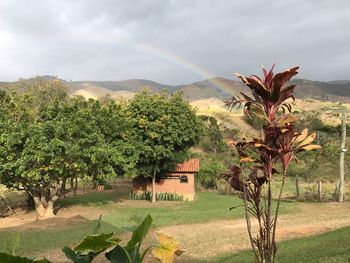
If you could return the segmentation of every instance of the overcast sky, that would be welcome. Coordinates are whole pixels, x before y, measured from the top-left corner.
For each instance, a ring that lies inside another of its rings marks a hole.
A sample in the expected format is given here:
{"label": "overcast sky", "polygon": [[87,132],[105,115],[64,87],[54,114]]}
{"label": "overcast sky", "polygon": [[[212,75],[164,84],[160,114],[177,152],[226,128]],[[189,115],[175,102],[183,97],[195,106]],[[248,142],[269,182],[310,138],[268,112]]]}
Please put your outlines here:
{"label": "overcast sky", "polygon": [[136,78],[148,79],[168,84],[180,84],[199,80],[214,76],[234,78],[233,73],[238,72],[243,74],[258,73],[260,62],[269,67],[275,61],[279,70],[298,65],[302,67],[300,77],[316,80],[350,79],[350,1],[332,0],[325,1],[317,0],[195,0],[123,0],[41,0],[0,0],[0,80],[8,81],[20,78],[47,74],[70,80],[118,80]]}

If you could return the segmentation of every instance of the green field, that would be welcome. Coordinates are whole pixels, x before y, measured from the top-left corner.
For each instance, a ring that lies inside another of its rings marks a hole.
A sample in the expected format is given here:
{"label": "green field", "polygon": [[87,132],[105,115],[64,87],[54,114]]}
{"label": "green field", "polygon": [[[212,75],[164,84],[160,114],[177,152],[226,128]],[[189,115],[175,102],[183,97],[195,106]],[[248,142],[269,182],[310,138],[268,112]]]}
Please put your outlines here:
{"label": "green field", "polygon": [[[166,226],[182,224],[193,224],[206,222],[217,219],[227,219],[242,218],[244,209],[240,208],[230,211],[229,208],[241,204],[241,200],[237,197],[221,195],[214,192],[199,192],[195,201],[191,202],[160,202],[153,204],[147,201],[141,201],[127,200],[128,188],[121,191],[91,192],[85,195],[59,200],[56,206],[67,207],[71,207],[73,212],[76,205],[88,209],[98,209],[98,213],[103,214],[101,231],[107,232],[112,231],[123,233],[127,229],[137,225],[148,213],[154,218],[154,227],[158,228]],[[0,230],[0,244],[4,244],[8,237],[11,231],[19,231],[21,238],[20,253],[26,255],[56,248],[77,243],[81,238],[90,233],[98,220],[91,220],[85,219],[79,220],[79,224],[63,225],[57,222],[58,228],[54,223],[44,229],[33,227],[33,225]],[[293,202],[287,202],[283,205],[282,213],[288,213],[295,209],[297,203]],[[4,252],[4,246],[0,246],[0,250]],[[96,219],[98,218],[98,214],[96,214]]]}

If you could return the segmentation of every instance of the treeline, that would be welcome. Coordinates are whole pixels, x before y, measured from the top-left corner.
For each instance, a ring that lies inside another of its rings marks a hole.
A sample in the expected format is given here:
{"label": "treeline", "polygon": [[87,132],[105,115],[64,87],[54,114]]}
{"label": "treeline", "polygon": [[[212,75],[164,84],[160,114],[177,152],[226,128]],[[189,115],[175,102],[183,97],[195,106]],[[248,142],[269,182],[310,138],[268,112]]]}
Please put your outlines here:
{"label": "treeline", "polygon": [[196,188],[219,189],[220,185],[224,187],[228,186],[223,178],[223,174],[227,171],[229,166],[236,161],[239,162],[235,149],[230,146],[230,139],[232,143],[235,140],[238,133],[238,129],[229,129],[222,127],[216,118],[212,116],[201,115],[198,117],[202,120],[204,128],[204,132],[201,140],[199,144],[201,151],[197,155],[201,160],[199,173],[196,177]]}
{"label": "treeline", "polygon": [[203,130],[202,123],[197,117],[195,112],[179,93],[171,95],[166,93],[154,94],[144,91],[136,95],[134,100],[117,102],[108,98],[100,101],[91,99],[86,100],[81,97],[69,97],[63,84],[56,80],[37,79],[28,83],[26,82],[16,91],[0,91],[0,182],[8,187],[26,191],[33,198],[38,214],[43,217],[53,216],[54,202],[65,193],[67,181],[75,186],[79,178],[92,178],[94,182],[99,182],[120,176],[134,177],[140,174],[154,178],[162,170],[171,168],[178,162],[184,161],[188,156],[188,150],[199,142]]}

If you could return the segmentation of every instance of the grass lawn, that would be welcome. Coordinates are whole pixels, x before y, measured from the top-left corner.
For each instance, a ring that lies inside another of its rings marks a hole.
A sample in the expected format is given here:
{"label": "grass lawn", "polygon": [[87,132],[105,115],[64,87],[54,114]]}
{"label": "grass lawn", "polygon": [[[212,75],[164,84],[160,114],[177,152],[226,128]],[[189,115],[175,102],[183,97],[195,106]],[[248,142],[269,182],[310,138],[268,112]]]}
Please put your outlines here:
{"label": "grass lawn", "polygon": [[[244,211],[241,207],[230,211],[229,208],[235,206],[242,205],[242,200],[236,197],[221,195],[211,192],[199,192],[197,201],[191,202],[163,202],[162,206],[157,206],[157,204],[150,204],[149,206],[141,208],[139,207],[132,207],[116,209],[116,211],[112,214],[104,218],[104,222],[117,226],[130,224],[130,219],[134,219],[138,225],[147,213],[153,217],[155,226],[158,227],[181,224],[190,224],[201,223],[216,219],[229,219],[243,217]],[[295,206],[296,202],[287,202],[282,209],[282,213],[291,212]]]}
{"label": "grass lawn", "polygon": [[[124,232],[123,227],[128,228],[137,225],[148,213],[154,218],[154,226],[157,227],[181,224],[190,224],[201,223],[217,219],[231,219],[243,216],[243,208],[238,208],[231,211],[228,208],[241,204],[241,200],[237,197],[220,195],[215,192],[199,192],[195,201],[191,202],[159,202],[155,204],[145,201],[126,200],[128,192],[127,188],[117,191],[93,192],[80,196],[63,199],[58,201],[57,205],[62,207],[75,206],[98,209],[98,213],[108,214],[101,219],[103,220],[101,231],[106,232],[115,231],[120,233]],[[75,244],[91,231],[96,224],[96,220],[87,220],[77,224],[60,226],[53,228],[37,229],[23,228],[19,229],[15,228],[4,230],[0,230],[0,251],[4,250],[4,243],[7,239],[10,231],[20,231],[21,241],[19,252],[25,255],[68,245]],[[282,213],[292,212],[296,207],[297,202],[285,202],[282,206]]]}
{"label": "grass lawn", "polygon": [[[276,258],[278,263],[350,263],[350,227],[345,227],[335,231],[315,236],[287,241],[280,243]],[[196,261],[196,263],[229,263],[234,262],[245,263],[249,263],[253,262],[253,254],[247,250],[233,255],[228,255],[205,261]]]}

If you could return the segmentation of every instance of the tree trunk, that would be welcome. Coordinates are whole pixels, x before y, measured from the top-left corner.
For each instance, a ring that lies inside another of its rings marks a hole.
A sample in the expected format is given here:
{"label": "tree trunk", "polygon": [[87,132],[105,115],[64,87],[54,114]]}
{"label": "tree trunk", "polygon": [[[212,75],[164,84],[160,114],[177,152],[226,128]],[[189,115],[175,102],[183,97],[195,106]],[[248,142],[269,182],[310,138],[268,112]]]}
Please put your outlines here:
{"label": "tree trunk", "polygon": [[45,195],[41,195],[40,200],[43,206],[46,207],[47,205],[47,201]]}
{"label": "tree trunk", "polygon": [[74,195],[75,197],[77,193],[78,183],[78,179],[79,178],[75,177],[74,188]]}
{"label": "tree trunk", "polygon": [[64,199],[66,196],[65,197],[66,191],[66,178],[64,178],[62,182],[61,192],[61,196],[62,194]]}
{"label": "tree trunk", "polygon": [[30,195],[27,191],[27,210],[31,210],[36,207],[35,206],[35,205],[32,195]]}
{"label": "tree trunk", "polygon": [[60,196],[56,195],[48,199],[50,200],[43,202],[42,203],[43,198],[37,193],[33,195],[33,198],[35,205],[36,210],[39,216],[39,218],[50,218],[55,217],[54,210],[54,203],[59,197]]}
{"label": "tree trunk", "polygon": [[54,211],[53,210],[54,206],[54,202],[52,199],[47,202],[47,207],[46,207],[44,215],[43,214],[42,218],[50,218],[55,217]]}
{"label": "tree trunk", "polygon": [[156,181],[155,183],[156,179],[156,172],[155,170],[152,178],[152,198],[151,202],[154,203],[156,202],[156,189],[155,185]]}
{"label": "tree trunk", "polygon": [[41,200],[40,196],[38,195],[34,195],[33,198],[35,206],[35,208],[39,216],[40,217],[44,216],[45,212],[45,208],[42,203]]}
{"label": "tree trunk", "polygon": [[70,191],[73,191],[74,187],[74,179],[72,176],[70,179]]}
{"label": "tree trunk", "polygon": [[96,180],[97,180],[95,176],[92,178],[92,188],[95,189],[97,188],[97,184]]}
{"label": "tree trunk", "polygon": [[344,160],[345,154],[346,148],[345,150],[346,132],[346,114],[344,113],[342,113],[342,121],[341,136],[341,140],[340,159],[340,166],[339,193],[339,202],[343,202],[344,194]]}

